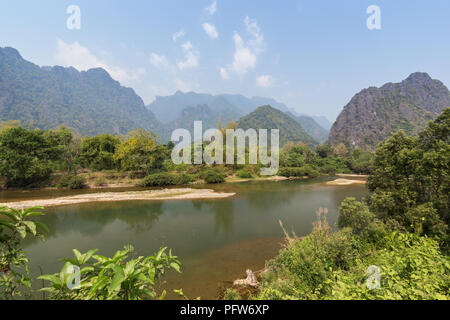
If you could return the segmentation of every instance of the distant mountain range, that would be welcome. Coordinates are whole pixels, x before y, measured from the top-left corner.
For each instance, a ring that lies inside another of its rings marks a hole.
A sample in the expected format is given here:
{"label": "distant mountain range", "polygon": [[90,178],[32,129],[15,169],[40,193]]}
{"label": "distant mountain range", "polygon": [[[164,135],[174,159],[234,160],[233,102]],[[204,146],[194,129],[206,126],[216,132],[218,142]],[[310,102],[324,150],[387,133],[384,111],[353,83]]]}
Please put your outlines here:
{"label": "distant mountain range", "polygon": [[161,125],[152,112],[146,108],[142,100],[132,89],[123,87],[104,70],[100,68],[90,70],[86,72],[80,72],[73,68],[53,67],[40,67],[23,59],[17,50],[10,48],[0,48],[0,120],[20,120],[24,122],[32,122],[42,129],[52,129],[63,123],[84,135],[93,135],[103,133],[125,134],[134,129],[141,128],[157,132],[161,130]]}
{"label": "distant mountain range", "polygon": [[[323,142],[328,139],[328,131],[316,122],[313,117],[297,114],[294,110],[290,109],[284,104],[270,98],[256,97],[248,98],[242,95],[238,95],[222,94],[218,95],[202,94],[193,92],[183,93],[179,91],[173,95],[164,97],[157,97],[155,101],[146,108],[152,111],[163,124],[164,129],[161,134],[162,140],[166,140],[170,139],[170,133],[177,128],[185,128],[193,132],[193,120],[202,120],[205,128],[215,128],[220,120],[225,124],[230,120],[235,122],[264,105],[269,105],[273,108],[285,113],[297,121],[303,127],[304,131],[316,141]],[[330,127],[331,125],[325,117],[318,117],[325,126]]]}
{"label": "distant mountain range", "polygon": [[[282,113],[284,118],[291,118],[285,136],[296,142],[303,141],[311,143],[314,139],[320,142],[324,140],[324,131],[311,117],[301,116],[284,104],[270,98],[256,97],[248,98],[242,95],[223,94],[217,95],[176,92],[173,96],[157,97],[153,103],[146,107],[140,97],[130,88],[123,87],[108,74],[104,69],[98,68],[80,72],[73,68],[56,67],[41,67],[23,59],[15,48],[0,48],[0,121],[19,120],[25,123],[31,123],[42,129],[52,129],[62,124],[69,126],[81,135],[94,135],[102,133],[125,134],[134,129],[141,128],[156,133],[162,142],[168,142],[172,131],[177,128],[193,129],[193,120],[202,120],[205,128],[217,127],[219,119],[225,124],[228,120],[238,121],[243,117],[242,124],[250,119],[245,117],[262,105],[268,105],[280,112],[269,112],[277,118],[266,123],[272,128],[275,124],[284,125],[284,121],[279,121]],[[296,127],[292,124],[297,121]],[[263,121],[257,124],[264,125]]]}
{"label": "distant mountain range", "polygon": [[438,80],[433,80],[427,73],[413,73],[405,80],[400,83],[388,83],[379,88],[373,87],[363,90],[352,98],[349,104],[345,106],[331,129],[329,140],[334,147],[343,142],[349,148],[361,148],[367,150],[372,150],[394,132],[400,129],[404,130],[408,135],[415,135],[424,128],[429,121],[434,119],[442,113],[443,109],[450,107],[450,92],[444,84]]}
{"label": "distant mountain range", "polygon": [[315,147],[318,143],[303,129],[299,122],[287,114],[268,105],[258,108],[254,111],[240,119],[238,122],[238,127],[246,130],[251,128],[256,129],[280,129],[280,147],[284,146],[287,142],[301,142],[305,143],[311,147]]}
{"label": "distant mountain range", "polygon": [[151,110],[162,123],[166,124],[178,119],[185,109],[189,107],[195,107],[201,105],[206,105],[218,115],[222,117],[222,121],[226,121],[230,119],[234,121],[263,105],[269,105],[284,112],[290,111],[296,113],[284,104],[276,101],[270,98],[256,97],[248,98],[242,95],[223,94],[217,95],[206,94],[191,92],[184,93],[178,90],[174,95],[162,97],[158,96],[153,103],[146,107]]}

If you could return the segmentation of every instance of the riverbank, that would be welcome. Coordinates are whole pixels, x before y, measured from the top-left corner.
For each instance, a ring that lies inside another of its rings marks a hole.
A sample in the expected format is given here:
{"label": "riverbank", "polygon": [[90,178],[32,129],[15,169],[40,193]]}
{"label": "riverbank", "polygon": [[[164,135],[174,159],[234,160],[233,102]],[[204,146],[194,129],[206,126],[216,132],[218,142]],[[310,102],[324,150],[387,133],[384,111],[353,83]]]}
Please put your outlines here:
{"label": "riverbank", "polygon": [[327,182],[326,183],[327,185],[338,186],[346,186],[354,184],[366,184],[366,180],[353,180],[340,178],[335,180]]}
{"label": "riverbank", "polygon": [[112,192],[85,194],[65,197],[61,197],[50,199],[41,199],[20,201],[14,202],[0,203],[0,206],[7,206],[16,209],[25,209],[33,207],[51,207],[76,204],[98,202],[139,201],[139,200],[148,201],[171,200],[188,200],[211,199],[220,199],[233,197],[236,193],[229,193],[219,192],[209,189],[178,188],[180,189],[169,189],[145,191],[121,192]]}

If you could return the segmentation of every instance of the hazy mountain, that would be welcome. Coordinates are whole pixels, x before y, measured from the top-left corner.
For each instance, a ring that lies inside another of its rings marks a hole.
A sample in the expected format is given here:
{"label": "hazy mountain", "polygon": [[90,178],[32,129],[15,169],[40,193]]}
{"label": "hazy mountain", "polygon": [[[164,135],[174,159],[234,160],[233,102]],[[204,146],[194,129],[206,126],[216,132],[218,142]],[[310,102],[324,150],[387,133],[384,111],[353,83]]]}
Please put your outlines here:
{"label": "hazy mountain", "polygon": [[320,143],[322,143],[328,140],[329,132],[329,131],[324,128],[315,121],[312,117],[304,115],[298,116],[296,116],[292,114],[289,114],[298,122],[299,122],[303,129],[316,141]]}
{"label": "hazy mountain", "polygon": [[40,67],[23,59],[17,50],[10,48],[0,48],[0,121],[11,120],[32,121],[38,127],[42,129],[49,129],[54,128],[63,123],[84,135],[93,135],[103,133],[124,134],[136,128],[142,128],[157,132],[161,129],[161,125],[152,112],[146,109],[142,99],[135,93],[133,89],[122,87],[119,82],[113,80],[107,72],[100,68],[94,69],[84,72],[80,72],[73,68],[53,67]]}
{"label": "hazy mountain", "polygon": [[373,87],[363,90],[352,98],[349,104],[345,106],[332,128],[330,134],[330,143],[335,146],[342,142],[350,148],[374,149],[378,143],[383,141],[395,131],[402,129],[409,135],[415,135],[424,128],[429,121],[435,119],[445,108],[450,106],[450,92],[442,82],[432,79],[427,73],[413,73],[405,80],[400,83],[388,83],[379,88]]}
{"label": "hazy mountain", "polygon": [[203,130],[205,131],[212,128],[217,128],[220,120],[225,125],[230,120],[234,121],[239,118],[240,114],[235,111],[234,108],[228,106],[228,102],[217,97],[218,100],[215,104],[216,108],[212,109],[207,105],[199,105],[191,107],[187,107],[181,111],[181,113],[178,118],[164,125],[162,130],[159,134],[162,142],[166,142],[170,141],[173,130],[178,129],[186,129],[190,131],[192,136],[193,136],[194,121],[202,121]]}
{"label": "hazy mountain", "polygon": [[329,121],[327,117],[323,116],[309,116],[305,114],[301,114],[308,117],[310,117],[323,128],[329,132],[331,128],[333,123]]}
{"label": "hazy mountain", "polygon": [[240,117],[245,115],[253,111],[261,105],[270,105],[282,111],[292,111],[284,104],[278,102],[270,98],[256,97],[248,98],[242,95],[222,94],[218,95],[202,94],[191,92],[184,93],[177,91],[173,96],[157,97],[154,102],[146,107],[153,112],[160,121],[166,124],[179,118],[183,110],[188,107],[194,107],[200,105],[205,105],[218,112],[238,116],[231,119],[236,120]]}
{"label": "hazy mountain", "polygon": [[280,148],[290,141],[295,143],[302,142],[307,144],[312,147],[316,146],[317,142],[310,136],[306,132],[299,123],[290,116],[283,112],[268,105],[258,108],[247,116],[245,116],[238,121],[238,127],[246,130],[251,128],[256,129],[280,129]]}

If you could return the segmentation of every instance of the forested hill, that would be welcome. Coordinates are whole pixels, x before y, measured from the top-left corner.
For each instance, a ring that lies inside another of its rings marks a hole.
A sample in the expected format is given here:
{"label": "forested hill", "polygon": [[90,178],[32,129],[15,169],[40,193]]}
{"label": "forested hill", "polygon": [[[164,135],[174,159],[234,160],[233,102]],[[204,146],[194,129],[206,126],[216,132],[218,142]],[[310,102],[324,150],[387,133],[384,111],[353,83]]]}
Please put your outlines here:
{"label": "forested hill", "polygon": [[280,147],[289,142],[297,143],[302,142],[312,147],[316,146],[317,142],[310,136],[306,132],[298,122],[288,115],[281,111],[268,105],[260,107],[248,115],[240,119],[238,123],[238,127],[246,130],[251,128],[256,129],[280,129]]}
{"label": "forested hill", "polygon": [[54,128],[63,123],[84,135],[93,135],[103,133],[124,134],[134,129],[141,128],[155,132],[160,132],[161,125],[152,112],[147,109],[142,100],[132,89],[121,86],[119,82],[113,80],[107,72],[100,68],[80,72],[73,68],[53,67],[40,67],[23,59],[17,50],[8,48],[0,48],[0,120],[20,120],[24,122],[33,122],[35,126],[44,129]]}
{"label": "forested hill", "polygon": [[450,92],[442,82],[432,79],[427,73],[413,73],[405,80],[400,83],[388,83],[379,88],[372,87],[361,91],[352,98],[349,104],[345,106],[331,130],[329,140],[332,146],[336,146],[343,142],[349,149],[360,148],[367,150],[374,150],[378,143],[382,142],[394,132],[400,129],[404,130],[408,135],[415,135],[425,128],[426,124],[440,115],[445,108],[450,106]]}
{"label": "forested hill", "polygon": [[284,104],[278,102],[271,98],[257,97],[248,98],[239,94],[225,94],[215,95],[190,92],[185,93],[178,91],[173,95],[162,97],[158,96],[147,108],[153,112],[159,120],[165,124],[175,121],[181,117],[186,108],[201,106],[208,106],[210,110],[216,114],[226,115],[226,118],[222,117],[223,122],[231,116],[232,120],[236,120],[243,116],[248,114],[257,108],[263,105],[269,105],[284,112],[293,111]]}

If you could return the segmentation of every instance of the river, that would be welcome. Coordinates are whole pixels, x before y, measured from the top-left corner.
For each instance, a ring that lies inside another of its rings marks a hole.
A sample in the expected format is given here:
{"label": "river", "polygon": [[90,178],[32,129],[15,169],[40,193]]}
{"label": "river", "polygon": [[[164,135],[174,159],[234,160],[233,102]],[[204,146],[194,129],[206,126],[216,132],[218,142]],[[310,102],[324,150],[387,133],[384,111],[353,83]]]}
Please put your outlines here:
{"label": "river", "polygon": [[[181,288],[189,298],[215,299],[224,283],[245,277],[245,269],[259,270],[263,268],[266,260],[273,258],[279,251],[283,242],[283,233],[278,221],[281,220],[288,231],[294,231],[297,236],[310,234],[318,208],[328,208],[328,223],[333,227],[337,220],[338,206],[346,196],[351,196],[361,199],[366,193],[365,185],[334,186],[326,185],[327,178],[308,181],[278,181],[230,183],[207,187],[220,191],[237,193],[233,198],[216,200],[140,201],[81,204],[49,208],[44,211],[46,215],[39,219],[51,229],[44,242],[26,239],[24,247],[30,260],[30,269],[34,278],[40,274],[39,267],[46,273],[58,272],[62,266],[61,258],[72,257],[72,249],[76,248],[82,252],[96,247],[101,255],[110,255],[127,244],[134,245],[137,255],[150,255],[163,246],[168,246],[183,264],[182,275],[171,271],[166,275],[164,287],[168,289],[168,298],[175,298],[171,290]],[[65,195],[69,192],[38,191],[29,193],[17,192],[0,192],[0,200],[40,198]],[[34,286],[40,288],[41,282],[35,281]]]}

